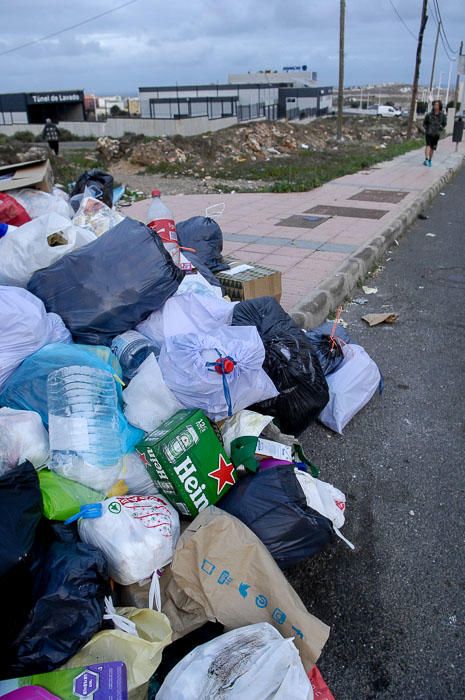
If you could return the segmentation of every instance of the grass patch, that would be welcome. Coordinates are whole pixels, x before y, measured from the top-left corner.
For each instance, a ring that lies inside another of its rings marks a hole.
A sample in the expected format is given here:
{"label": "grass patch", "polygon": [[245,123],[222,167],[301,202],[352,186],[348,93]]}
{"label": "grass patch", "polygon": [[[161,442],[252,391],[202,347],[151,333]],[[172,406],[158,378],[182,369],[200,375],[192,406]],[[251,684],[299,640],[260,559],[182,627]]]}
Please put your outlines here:
{"label": "grass patch", "polygon": [[224,179],[241,179],[270,181],[270,185],[266,187],[266,191],[279,192],[290,192],[307,191],[319,186],[331,180],[366,169],[380,162],[392,159],[422,145],[422,140],[414,139],[401,143],[388,145],[385,149],[378,149],[367,146],[342,146],[342,150],[334,151],[326,151],[304,152],[288,158],[278,158],[252,163],[237,163],[225,165],[210,174]]}
{"label": "grass patch", "polygon": [[102,161],[98,160],[97,153],[95,159],[86,157],[86,151],[66,151],[64,155],[57,157],[52,156],[51,160],[56,182],[66,185],[77,180],[80,174],[89,169],[96,168],[106,170],[107,166]]}

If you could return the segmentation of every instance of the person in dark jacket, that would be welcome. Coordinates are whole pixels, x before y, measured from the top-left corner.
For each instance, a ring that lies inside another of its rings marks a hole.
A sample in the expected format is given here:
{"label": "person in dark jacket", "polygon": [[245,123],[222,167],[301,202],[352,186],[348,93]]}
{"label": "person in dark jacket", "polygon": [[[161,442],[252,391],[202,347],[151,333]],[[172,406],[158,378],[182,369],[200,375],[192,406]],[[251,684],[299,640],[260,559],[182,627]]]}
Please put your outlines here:
{"label": "person in dark jacket", "polygon": [[425,156],[424,165],[430,167],[432,166],[432,160],[433,154],[437,147],[438,142],[446,127],[447,121],[446,115],[443,111],[443,106],[441,100],[435,100],[432,104],[432,108],[431,112],[427,113],[424,119],[423,124],[426,145],[425,150]]}
{"label": "person in dark jacket", "polygon": [[60,134],[59,130],[55,124],[53,124],[50,118],[47,118],[42,134],[42,138],[47,141],[50,148],[58,155],[59,151],[59,140]]}

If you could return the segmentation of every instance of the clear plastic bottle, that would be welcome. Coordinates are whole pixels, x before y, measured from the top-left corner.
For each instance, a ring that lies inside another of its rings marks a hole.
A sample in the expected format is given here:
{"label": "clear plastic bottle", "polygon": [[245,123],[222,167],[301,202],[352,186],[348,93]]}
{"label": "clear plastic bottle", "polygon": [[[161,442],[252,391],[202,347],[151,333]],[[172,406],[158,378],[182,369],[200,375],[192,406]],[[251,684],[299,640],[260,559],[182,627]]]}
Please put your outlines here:
{"label": "clear plastic bottle", "polygon": [[148,356],[153,352],[157,359],[160,353],[160,346],[156,346],[153,342],[137,331],[128,331],[114,338],[111,346],[111,350],[117,357],[121,365],[125,381],[132,379],[139,367]]}
{"label": "clear plastic bottle", "polygon": [[96,489],[106,491],[116,482],[121,468],[122,448],[119,426],[117,395],[114,377],[108,371],[82,366],[68,366],[50,373],[47,383],[49,422],[50,456],[49,467],[63,476],[74,480]]}
{"label": "clear plastic bottle", "polygon": [[180,251],[176,231],[176,227],[173,215],[167,206],[161,201],[161,194],[159,190],[155,189],[151,191],[152,199],[148,212],[146,222],[149,227],[156,232],[161,239],[166,249],[172,258],[174,263],[179,267],[180,265]]}

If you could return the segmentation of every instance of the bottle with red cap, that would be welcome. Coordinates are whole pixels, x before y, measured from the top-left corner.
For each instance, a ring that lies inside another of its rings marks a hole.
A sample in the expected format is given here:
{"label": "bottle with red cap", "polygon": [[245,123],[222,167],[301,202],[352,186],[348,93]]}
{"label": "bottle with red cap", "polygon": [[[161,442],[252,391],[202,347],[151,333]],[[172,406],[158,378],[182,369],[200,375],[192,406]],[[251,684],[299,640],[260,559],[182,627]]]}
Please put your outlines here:
{"label": "bottle with red cap", "polygon": [[161,200],[161,193],[157,188],[151,191],[152,201],[149,208],[146,221],[147,225],[158,234],[163,243],[165,248],[172,258],[174,263],[179,267],[180,265],[180,251],[176,231],[176,227],[173,215],[169,209]]}

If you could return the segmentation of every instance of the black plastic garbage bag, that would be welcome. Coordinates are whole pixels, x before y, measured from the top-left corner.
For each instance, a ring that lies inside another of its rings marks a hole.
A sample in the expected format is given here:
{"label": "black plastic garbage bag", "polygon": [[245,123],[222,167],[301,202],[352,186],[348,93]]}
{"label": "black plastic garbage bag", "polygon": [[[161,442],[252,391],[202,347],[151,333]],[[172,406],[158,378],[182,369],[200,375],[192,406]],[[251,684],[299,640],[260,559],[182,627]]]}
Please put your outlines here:
{"label": "black plastic garbage bag", "polygon": [[16,675],[25,675],[52,670],[63,664],[72,656],[102,627],[105,597],[109,592],[107,566],[103,553],[95,547],[79,542],[54,541],[32,564],[33,586],[33,606],[26,624],[12,646],[11,672]]}
{"label": "black plastic garbage bag", "polygon": [[308,506],[304,493],[294,473],[294,465],[266,469],[242,477],[235,486],[218,504],[220,508],[237,517],[255,533],[266,546],[280,567],[285,568],[295,565],[305,558],[314,555],[323,549],[333,538],[333,527],[331,521]]}
{"label": "black plastic garbage bag", "polygon": [[143,223],[127,218],[94,241],[61,258],[48,268],[37,271],[32,277],[27,288],[42,300],[48,310],[59,314],[73,335],[75,341],[93,345],[98,344],[110,346],[113,338],[127,330],[132,329],[152,312],[162,307],[166,300],[176,292],[184,274],[173,262],[158,236]]}
{"label": "black plastic garbage bag", "polygon": [[184,254],[188,259],[204,275],[200,266],[205,266],[213,273],[228,269],[228,265],[222,259],[223,237],[221,229],[217,222],[210,218],[201,216],[196,216],[176,224],[176,228],[179,244],[188,248],[195,249],[195,253],[183,250]]}
{"label": "black plastic garbage bag", "polygon": [[325,376],[329,375],[339,367],[344,358],[342,350],[342,346],[351,342],[350,338],[344,328],[337,324],[330,322],[326,322],[317,327],[309,330],[305,334],[319,360]]}
{"label": "black plastic garbage bag", "polygon": [[0,577],[4,575],[16,565],[27,557],[31,550],[34,542],[36,530],[42,516],[42,498],[37,474],[31,462],[25,462],[5,472],[0,478]]}
{"label": "black plastic garbage bag", "polygon": [[97,169],[91,169],[81,174],[75,184],[70,196],[71,198],[76,195],[84,193],[86,188],[92,188],[94,197],[102,201],[111,208],[113,203],[113,185],[114,183],[112,175],[104,171]]}
{"label": "black plastic garbage bag", "polygon": [[278,397],[252,405],[251,409],[265,414],[274,416],[282,432],[297,436],[306,429],[311,421],[317,418],[329,399],[328,387],[319,361],[304,333],[296,325],[290,317],[273,297],[261,297],[236,304],[233,314],[232,325],[255,325],[262,339],[265,349],[265,360],[263,367],[274,383],[279,392]]}

